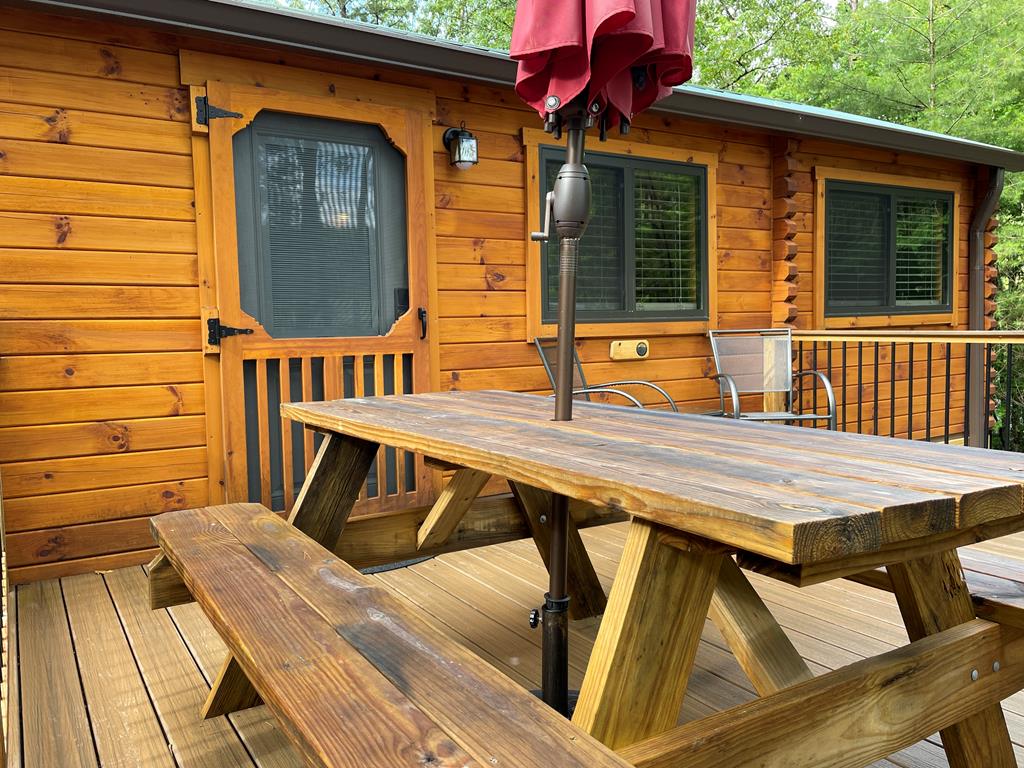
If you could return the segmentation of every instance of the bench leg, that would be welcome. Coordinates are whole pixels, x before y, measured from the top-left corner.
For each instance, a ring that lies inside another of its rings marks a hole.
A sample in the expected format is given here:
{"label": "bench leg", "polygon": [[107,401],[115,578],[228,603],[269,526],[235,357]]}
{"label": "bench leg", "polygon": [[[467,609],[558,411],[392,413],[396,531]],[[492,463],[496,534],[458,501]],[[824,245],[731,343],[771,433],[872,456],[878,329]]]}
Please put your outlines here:
{"label": "bench leg", "polygon": [[[569,533],[568,539],[567,590],[570,596],[569,615],[571,619],[578,620],[602,615],[606,609],[607,599],[575,523],[570,516],[568,521]],[[541,522],[541,516],[546,514],[550,520],[553,495],[549,492],[510,481],[510,486],[517,503],[525,518],[546,567],[550,556],[550,526]]]}
{"label": "bench leg", "polygon": [[147,566],[147,575],[149,590],[150,607],[154,610],[192,602],[193,598],[187,587],[164,553],[159,553]]}
{"label": "bench leg", "polygon": [[[887,567],[910,639],[917,640],[975,619],[975,613],[956,550],[952,550]],[[995,704],[940,732],[951,768],[1015,768],[1016,762],[1001,706]]]}
{"label": "bench leg", "polygon": [[676,724],[724,553],[699,541],[689,540],[649,522],[634,518],[630,524],[628,537],[582,687],[573,722],[612,749],[616,750],[667,730]]}
{"label": "bench leg", "polygon": [[813,677],[806,663],[734,560],[729,557],[723,559],[709,615],[724,637],[740,665],[753,684],[759,695],[766,696]]}
{"label": "bench leg", "polygon": [[201,713],[204,720],[261,705],[262,700],[242,670],[240,665],[232,655],[228,654],[212,686]]}
{"label": "bench leg", "polygon": [[[289,522],[319,544],[333,551],[355,503],[379,448],[378,444],[347,436],[332,434],[325,437],[290,514]],[[234,658],[229,653],[213,686],[203,710],[203,717],[214,717],[257,705],[260,700],[258,694]]]}

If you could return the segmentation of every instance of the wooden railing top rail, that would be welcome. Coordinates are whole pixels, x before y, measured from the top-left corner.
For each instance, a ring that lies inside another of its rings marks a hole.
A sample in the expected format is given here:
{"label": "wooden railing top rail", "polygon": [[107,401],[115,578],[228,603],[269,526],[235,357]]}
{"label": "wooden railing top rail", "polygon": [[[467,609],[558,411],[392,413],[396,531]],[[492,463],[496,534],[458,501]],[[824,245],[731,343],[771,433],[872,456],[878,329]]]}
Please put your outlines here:
{"label": "wooden railing top rail", "polygon": [[1024,331],[996,331],[938,330],[861,330],[856,329],[836,331],[793,330],[793,338],[798,341],[831,342],[934,343],[945,343],[968,344],[972,343],[1001,344],[1024,344]]}

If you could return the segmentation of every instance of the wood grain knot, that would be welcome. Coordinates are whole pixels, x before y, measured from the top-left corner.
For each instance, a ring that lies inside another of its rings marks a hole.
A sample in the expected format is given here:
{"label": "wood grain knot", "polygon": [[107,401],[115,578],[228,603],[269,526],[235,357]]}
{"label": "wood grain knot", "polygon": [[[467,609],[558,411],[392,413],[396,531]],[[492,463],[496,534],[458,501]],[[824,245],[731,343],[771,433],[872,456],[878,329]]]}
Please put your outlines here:
{"label": "wood grain knot", "polygon": [[64,536],[58,534],[47,539],[45,543],[38,548],[36,555],[41,558],[49,558],[55,555],[59,555],[66,544],[66,540]]}
{"label": "wood grain knot", "polygon": [[59,216],[54,219],[54,224],[56,239],[56,245],[60,246],[65,244],[72,232],[72,223],[70,217],[66,216]]}
{"label": "wood grain knot", "polygon": [[103,63],[100,72],[103,76],[114,77],[122,75],[122,66],[117,56],[111,51],[107,49],[100,49],[99,53]]}

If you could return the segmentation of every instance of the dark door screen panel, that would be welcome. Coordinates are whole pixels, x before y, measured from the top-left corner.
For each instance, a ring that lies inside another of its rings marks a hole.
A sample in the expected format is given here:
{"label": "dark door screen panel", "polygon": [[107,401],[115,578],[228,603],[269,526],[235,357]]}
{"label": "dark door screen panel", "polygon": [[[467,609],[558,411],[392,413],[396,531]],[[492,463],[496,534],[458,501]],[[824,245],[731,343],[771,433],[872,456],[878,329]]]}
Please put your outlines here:
{"label": "dark door screen panel", "polygon": [[250,126],[235,136],[235,164],[241,304],[274,338],[383,336],[397,317],[396,297],[407,291],[405,180],[404,159],[376,126],[262,112]]}

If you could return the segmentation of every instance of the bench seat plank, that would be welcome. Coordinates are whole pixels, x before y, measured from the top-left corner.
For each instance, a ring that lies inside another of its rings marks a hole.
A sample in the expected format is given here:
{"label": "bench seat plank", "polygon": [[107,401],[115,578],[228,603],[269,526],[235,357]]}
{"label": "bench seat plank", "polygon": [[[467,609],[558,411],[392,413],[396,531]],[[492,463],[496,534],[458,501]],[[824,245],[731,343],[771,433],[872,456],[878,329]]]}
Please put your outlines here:
{"label": "bench seat plank", "polygon": [[152,524],[158,541],[290,737],[315,765],[407,766],[584,766],[625,768],[627,764],[479,658],[439,632],[378,583],[356,571],[260,505],[238,504],[161,514]]}
{"label": "bench seat plank", "polygon": [[[1019,561],[971,548],[960,548],[959,554],[965,580],[972,598],[977,616],[1005,625],[1024,629],[1024,562]],[[846,577],[850,580],[887,591],[893,591],[892,583],[885,568],[878,568]]]}
{"label": "bench seat plank", "polygon": [[[155,536],[200,605],[260,693],[286,733],[312,766],[411,766],[423,764],[447,766],[479,765],[454,744],[429,718],[415,707],[365,660],[359,658],[329,624],[274,575],[272,563],[263,561],[242,545],[216,517],[214,508],[168,513],[153,520]],[[253,514],[262,508],[256,505],[238,505],[239,512]]]}

